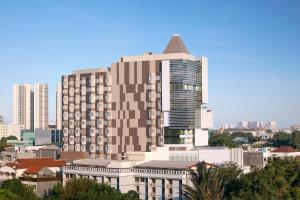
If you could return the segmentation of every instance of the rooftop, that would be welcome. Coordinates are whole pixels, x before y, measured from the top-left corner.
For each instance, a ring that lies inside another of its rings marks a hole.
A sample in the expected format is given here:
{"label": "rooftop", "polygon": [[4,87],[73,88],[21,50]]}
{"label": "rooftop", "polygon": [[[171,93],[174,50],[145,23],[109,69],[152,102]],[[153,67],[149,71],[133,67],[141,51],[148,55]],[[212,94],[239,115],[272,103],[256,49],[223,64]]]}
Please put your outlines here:
{"label": "rooftop", "polygon": [[29,168],[33,166],[53,167],[61,167],[65,165],[66,163],[66,161],[64,160],[55,160],[52,158],[28,158],[24,159],[19,159],[17,160],[13,163],[7,164],[7,166],[10,166],[14,168],[21,169],[25,169]]}
{"label": "rooftop", "polygon": [[168,44],[165,50],[164,50],[163,54],[176,53],[184,53],[189,54],[189,52],[186,47],[180,36],[181,35],[175,34],[174,34]]}
{"label": "rooftop", "polygon": [[45,167],[38,165],[34,165],[36,166],[32,166],[25,170],[24,173],[27,174],[36,174],[43,168]]}
{"label": "rooftop", "polygon": [[275,153],[290,153],[299,152],[299,151],[293,148],[286,146],[282,146],[280,147],[275,149],[270,152]]}
{"label": "rooftop", "polygon": [[95,68],[81,69],[76,70],[72,71],[72,74],[81,74],[86,73],[101,72],[106,71],[107,69],[106,67],[103,67],[99,68]]}
{"label": "rooftop", "polygon": [[73,161],[73,164],[80,165],[95,166],[102,167],[106,167],[110,162],[110,160],[98,159],[83,159],[79,160]]}
{"label": "rooftop", "polygon": [[60,149],[57,145],[53,144],[51,145],[50,145],[40,148],[40,150],[60,150]]}
{"label": "rooftop", "polygon": [[136,165],[135,168],[144,168],[161,169],[174,169],[181,170],[189,168],[195,166],[198,162],[193,161],[189,162],[173,161],[157,160],[153,160],[151,161]]}

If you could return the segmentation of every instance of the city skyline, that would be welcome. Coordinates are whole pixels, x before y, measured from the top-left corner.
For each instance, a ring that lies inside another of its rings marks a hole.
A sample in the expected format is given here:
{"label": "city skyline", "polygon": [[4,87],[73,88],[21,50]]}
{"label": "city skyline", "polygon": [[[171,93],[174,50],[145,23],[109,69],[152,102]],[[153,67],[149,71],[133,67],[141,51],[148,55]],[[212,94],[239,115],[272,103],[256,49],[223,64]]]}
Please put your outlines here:
{"label": "city skyline", "polygon": [[[42,3],[30,1],[16,6],[10,3],[0,2],[0,24],[3,29],[0,34],[0,41],[6,48],[0,48],[0,64],[2,71],[0,78],[0,92],[3,97],[0,101],[0,112],[6,122],[12,122],[12,90],[13,84],[44,82],[49,85],[49,115],[50,123],[55,121],[55,96],[56,84],[60,79],[61,75],[70,73],[74,69],[97,67],[102,63],[107,67],[121,55],[138,55],[148,51],[156,53],[162,52],[166,42],[173,33],[180,33],[189,50],[198,56],[203,55],[209,57],[209,107],[214,110],[215,122],[215,128],[219,127],[222,122],[255,119],[266,121],[276,120],[280,128],[300,123],[299,88],[296,87],[300,83],[296,76],[300,74],[299,59],[299,41],[296,36],[300,33],[298,25],[300,17],[297,11],[300,2],[291,2],[287,4],[280,1],[257,2],[248,3],[248,9],[238,3],[227,5],[222,4],[222,8],[204,3],[189,8],[190,4],[182,4],[178,2],[173,4],[161,3],[161,9],[152,4],[138,2],[118,5],[106,4],[106,11],[101,9],[100,4],[86,5],[82,2],[72,3],[63,3],[58,6],[50,3]],[[175,10],[182,6],[182,16],[176,16],[165,9],[169,6]],[[235,11],[222,19],[222,14],[216,14],[220,11],[225,12]],[[136,12],[121,18],[125,12],[123,8]],[[198,17],[195,13],[200,5],[204,8]],[[108,10],[117,9],[116,16],[109,15]],[[149,31],[148,24],[152,26],[156,24],[158,29]],[[119,24],[123,24],[128,27],[120,32]],[[280,11],[287,15],[275,14]],[[257,16],[249,17],[252,13]],[[195,19],[191,23],[188,19]],[[53,18],[53,13],[58,15]]]}

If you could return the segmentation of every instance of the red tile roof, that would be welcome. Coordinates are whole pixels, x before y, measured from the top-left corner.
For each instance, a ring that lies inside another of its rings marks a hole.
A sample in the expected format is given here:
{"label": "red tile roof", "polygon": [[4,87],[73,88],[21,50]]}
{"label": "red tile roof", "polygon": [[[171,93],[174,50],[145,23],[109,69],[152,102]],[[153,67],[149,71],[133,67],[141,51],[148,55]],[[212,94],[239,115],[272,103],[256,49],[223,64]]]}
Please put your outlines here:
{"label": "red tile roof", "polygon": [[19,169],[24,169],[29,168],[33,166],[51,167],[61,167],[65,165],[66,163],[66,161],[64,160],[55,160],[52,158],[29,158],[27,159],[19,159],[14,162],[12,166],[13,167]]}
{"label": "red tile roof", "polygon": [[28,169],[23,172],[26,174],[37,174],[43,167],[44,169],[44,166],[36,165],[34,166],[32,166],[28,168]]}
{"label": "red tile roof", "polygon": [[280,147],[275,149],[270,152],[275,153],[290,153],[299,152],[299,151],[290,147],[286,146],[282,146]]}

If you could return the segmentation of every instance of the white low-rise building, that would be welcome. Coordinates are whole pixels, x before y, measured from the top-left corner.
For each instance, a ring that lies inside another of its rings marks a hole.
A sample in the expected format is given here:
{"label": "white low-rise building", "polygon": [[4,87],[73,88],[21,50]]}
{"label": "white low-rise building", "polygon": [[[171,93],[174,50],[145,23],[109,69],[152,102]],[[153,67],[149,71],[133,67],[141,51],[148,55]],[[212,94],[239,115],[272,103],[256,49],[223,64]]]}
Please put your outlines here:
{"label": "white low-rise building", "polygon": [[191,185],[189,174],[189,170],[199,162],[203,161],[212,165],[227,162],[235,162],[239,167],[243,168],[243,150],[240,148],[212,147],[199,147],[195,148],[187,145],[167,145],[164,147],[152,149],[152,152],[131,152],[124,154],[124,160],[85,159],[74,161],[63,167],[63,181],[64,185],[68,180],[75,178],[84,178],[93,179],[100,183],[105,183],[119,190],[123,193],[133,190],[139,193],[141,199],[183,199],[183,189],[184,185]]}
{"label": "white low-rise building", "polygon": [[189,168],[195,166],[198,162],[182,162],[163,160],[141,161],[110,160],[92,159],[82,159],[84,160],[75,161],[71,164],[64,166],[63,171],[63,181],[64,185],[68,180],[75,178],[83,178],[94,179],[99,183],[103,183],[120,190],[123,193],[133,190],[139,193],[139,199],[183,199],[183,185],[191,183],[189,179]]}
{"label": "white low-rise building", "polygon": [[297,150],[287,146],[281,146],[281,147],[273,149],[269,149],[263,153],[265,160],[266,160],[270,157],[295,157],[300,156],[300,151]]}
{"label": "white low-rise building", "polygon": [[220,164],[226,162],[231,162],[236,163],[239,167],[243,168],[243,149],[241,148],[216,147],[196,147],[180,145],[169,145],[169,160],[174,161],[204,161],[208,163],[215,164]]}

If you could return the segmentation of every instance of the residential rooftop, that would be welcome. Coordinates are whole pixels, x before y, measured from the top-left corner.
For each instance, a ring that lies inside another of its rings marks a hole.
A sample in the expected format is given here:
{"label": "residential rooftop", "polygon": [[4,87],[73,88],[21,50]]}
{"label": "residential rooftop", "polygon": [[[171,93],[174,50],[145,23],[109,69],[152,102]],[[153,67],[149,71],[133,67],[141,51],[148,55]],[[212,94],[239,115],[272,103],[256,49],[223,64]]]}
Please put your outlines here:
{"label": "residential rooftop", "polygon": [[275,153],[290,153],[299,152],[299,151],[293,148],[286,146],[282,146],[280,147],[275,149],[270,152]]}

